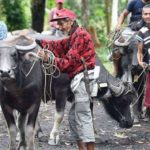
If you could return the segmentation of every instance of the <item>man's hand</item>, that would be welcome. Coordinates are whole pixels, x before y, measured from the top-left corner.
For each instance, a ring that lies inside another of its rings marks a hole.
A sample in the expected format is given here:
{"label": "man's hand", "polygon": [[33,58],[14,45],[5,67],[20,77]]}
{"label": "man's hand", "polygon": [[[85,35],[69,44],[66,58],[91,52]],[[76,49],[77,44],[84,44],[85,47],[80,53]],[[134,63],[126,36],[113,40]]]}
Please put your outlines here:
{"label": "man's hand", "polygon": [[115,29],[115,31],[120,31],[121,29],[121,25],[118,24]]}
{"label": "man's hand", "polygon": [[41,50],[37,53],[38,55],[44,62],[48,62],[49,55],[48,54],[47,52],[46,54],[44,50]]}
{"label": "man's hand", "polygon": [[37,53],[40,58],[45,62],[53,62],[55,58],[54,54],[52,53],[54,52],[41,50]]}
{"label": "man's hand", "polygon": [[149,65],[145,62],[139,62],[139,64],[142,68],[146,69],[148,66]]}

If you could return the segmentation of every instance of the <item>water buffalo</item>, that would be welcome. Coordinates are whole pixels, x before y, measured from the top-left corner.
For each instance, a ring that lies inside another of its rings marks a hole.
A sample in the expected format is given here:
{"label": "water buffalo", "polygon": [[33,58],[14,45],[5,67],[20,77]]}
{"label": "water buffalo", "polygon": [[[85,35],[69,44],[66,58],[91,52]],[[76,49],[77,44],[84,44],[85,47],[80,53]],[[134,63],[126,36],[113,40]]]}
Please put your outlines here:
{"label": "water buffalo", "polygon": [[[137,56],[137,41],[135,37],[137,32],[132,30],[129,28],[125,28],[124,30],[119,33],[115,33],[113,45],[114,55],[114,57],[116,53],[117,58],[111,58],[115,60],[115,59],[119,62],[118,64],[118,68],[119,72],[118,72],[117,76],[124,81],[132,83],[136,90],[138,94],[138,98],[136,102],[134,104],[134,113],[136,114],[136,118],[138,119],[138,116],[141,115],[142,111],[144,94],[144,87],[146,79],[146,74],[144,70],[138,65]],[[135,120],[137,121],[139,120]],[[119,55],[121,56],[118,56]]]}
{"label": "water buffalo", "polygon": [[[18,128],[20,133],[20,139],[18,147],[19,150],[23,149],[34,150],[34,132],[35,124],[41,100],[42,95],[43,81],[43,73],[40,60],[30,61],[26,59],[25,55],[28,51],[26,50],[34,50],[37,46],[35,42],[23,36],[12,38],[13,39],[5,40],[0,42],[0,100],[2,111],[6,120],[10,136],[9,149],[14,150],[16,149],[16,137]],[[16,109],[19,113],[18,122],[18,127],[17,129],[16,122],[14,112]],[[20,51],[20,47],[22,50],[22,45],[25,49]]]}

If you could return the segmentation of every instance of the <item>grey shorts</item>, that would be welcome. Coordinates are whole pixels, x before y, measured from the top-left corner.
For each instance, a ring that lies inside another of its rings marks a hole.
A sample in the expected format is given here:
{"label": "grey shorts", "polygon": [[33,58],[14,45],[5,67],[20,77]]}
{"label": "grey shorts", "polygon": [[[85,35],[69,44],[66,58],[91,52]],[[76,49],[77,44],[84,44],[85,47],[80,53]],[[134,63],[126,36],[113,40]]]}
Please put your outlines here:
{"label": "grey shorts", "polygon": [[72,103],[72,105],[69,114],[69,122],[71,133],[72,137],[73,135],[74,140],[80,140],[84,142],[95,142],[95,139],[93,125],[92,116],[90,108],[90,102],[88,93],[86,91],[84,80],[83,82],[82,79],[79,85],[74,92],[75,99]]}

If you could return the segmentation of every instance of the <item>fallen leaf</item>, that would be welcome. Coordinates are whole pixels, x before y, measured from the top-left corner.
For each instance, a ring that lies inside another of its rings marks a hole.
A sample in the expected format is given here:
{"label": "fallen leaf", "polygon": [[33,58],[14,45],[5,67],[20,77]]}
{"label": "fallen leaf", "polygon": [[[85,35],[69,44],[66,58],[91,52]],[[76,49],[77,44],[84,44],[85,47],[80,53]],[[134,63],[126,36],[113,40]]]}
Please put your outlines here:
{"label": "fallen leaf", "polygon": [[68,142],[65,142],[65,146],[66,145],[68,146],[72,144]]}
{"label": "fallen leaf", "polygon": [[133,127],[141,127],[141,124],[134,124]]}
{"label": "fallen leaf", "polygon": [[136,141],[137,143],[141,144],[145,143],[142,141]]}
{"label": "fallen leaf", "polygon": [[123,133],[115,133],[114,136],[120,138],[127,138],[127,136]]}

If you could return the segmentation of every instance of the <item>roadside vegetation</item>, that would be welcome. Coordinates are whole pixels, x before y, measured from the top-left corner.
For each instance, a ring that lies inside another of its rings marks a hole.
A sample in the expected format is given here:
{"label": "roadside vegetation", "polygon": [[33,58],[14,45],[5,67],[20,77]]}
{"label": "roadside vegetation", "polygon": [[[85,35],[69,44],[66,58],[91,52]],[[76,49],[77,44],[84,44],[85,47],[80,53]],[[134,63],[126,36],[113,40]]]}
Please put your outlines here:
{"label": "roadside vegetation", "polygon": [[[69,0],[65,0],[64,7],[73,10],[77,15],[79,24],[87,28],[87,29],[93,37],[98,55],[101,59],[110,72],[112,72],[112,65],[110,61],[108,61],[108,56],[109,54],[107,37],[111,31],[114,25],[112,21],[114,12],[119,15],[122,10],[126,7],[126,3],[129,1],[127,0],[77,0],[73,1]],[[26,28],[31,28],[37,31],[37,32],[41,32],[44,30],[49,30],[48,19],[48,15],[51,8],[55,7],[55,0],[0,0],[0,14],[1,20],[3,20],[7,25],[10,32],[16,30],[18,30]],[[117,8],[113,10],[114,6],[115,4]],[[117,16],[114,16],[115,17],[117,18]]]}

